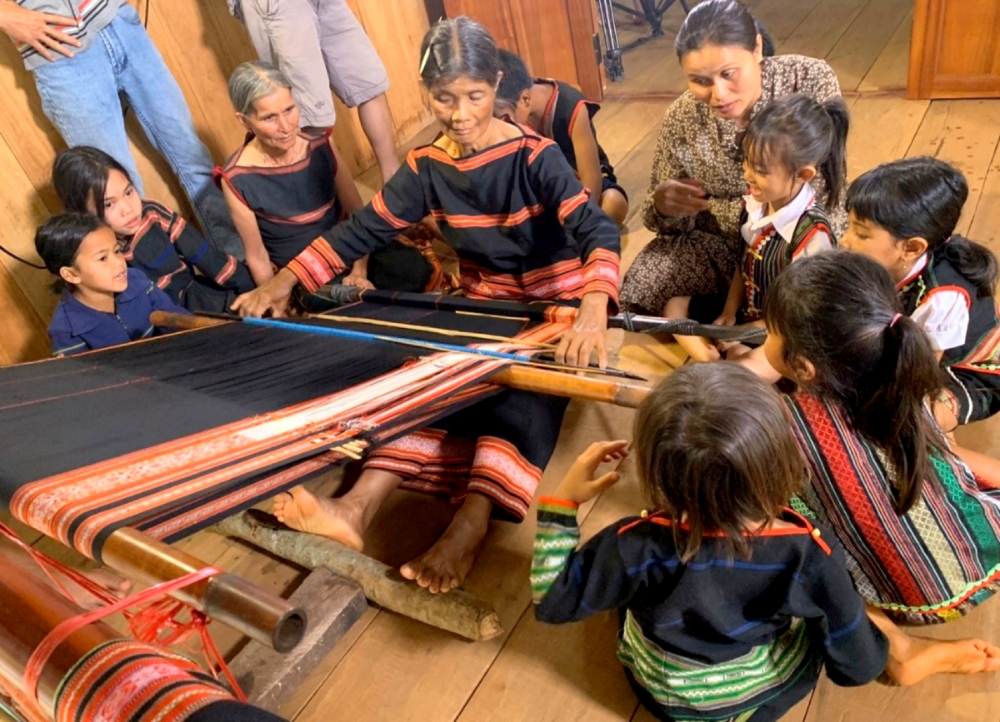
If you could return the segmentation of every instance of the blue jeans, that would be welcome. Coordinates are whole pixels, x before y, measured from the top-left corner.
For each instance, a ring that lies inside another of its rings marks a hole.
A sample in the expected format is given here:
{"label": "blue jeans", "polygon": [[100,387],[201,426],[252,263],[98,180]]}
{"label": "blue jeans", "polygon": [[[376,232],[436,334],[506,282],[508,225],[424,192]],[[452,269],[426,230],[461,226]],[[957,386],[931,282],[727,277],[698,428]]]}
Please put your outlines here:
{"label": "blue jeans", "polygon": [[185,98],[132,6],[124,4],[111,24],[100,31],[90,47],[71,58],[60,58],[33,71],[45,114],[58,130],[68,146],[90,145],[107,152],[124,166],[141,194],[141,182],[129,149],[119,93],[123,96],[134,112],[150,142],[169,163],[179,180],[212,244],[222,251],[243,257],[243,248],[222,195],[212,180],[213,163],[208,151],[197,135]]}

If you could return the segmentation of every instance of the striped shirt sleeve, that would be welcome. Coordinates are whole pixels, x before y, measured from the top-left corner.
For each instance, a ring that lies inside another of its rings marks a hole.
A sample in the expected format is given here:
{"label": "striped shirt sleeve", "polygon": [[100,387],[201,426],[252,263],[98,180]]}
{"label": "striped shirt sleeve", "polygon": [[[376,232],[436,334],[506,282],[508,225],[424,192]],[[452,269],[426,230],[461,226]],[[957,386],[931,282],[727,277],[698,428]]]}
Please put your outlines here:
{"label": "striped shirt sleeve", "polygon": [[536,616],[540,621],[551,623],[578,621],[601,611],[622,607],[630,601],[635,592],[635,584],[629,576],[619,548],[618,523],[606,528],[579,549],[580,530],[576,518],[576,505],[563,500],[543,496],[539,501],[538,522],[531,573],[531,584]]}
{"label": "striped shirt sleeve", "polygon": [[239,293],[248,292],[254,288],[254,284],[246,266],[232,255],[221,252],[214,247],[195,229],[176,213],[169,211],[172,215],[170,227],[170,237],[174,244],[178,255],[221,288]]}
{"label": "striped shirt sleeve", "polygon": [[429,213],[421,182],[412,159],[408,159],[371,202],[346,221],[319,237],[286,266],[295,274],[303,287],[312,292],[353,265],[355,261],[387,245],[403,230],[417,223]]}
{"label": "striped shirt sleeve", "polygon": [[583,293],[600,292],[608,294],[612,307],[617,308],[618,302],[620,247],[620,233],[614,221],[595,204],[555,143],[548,143],[538,149],[530,167],[533,184],[540,199],[546,206],[557,208],[559,221],[576,242],[584,268],[584,282]]}

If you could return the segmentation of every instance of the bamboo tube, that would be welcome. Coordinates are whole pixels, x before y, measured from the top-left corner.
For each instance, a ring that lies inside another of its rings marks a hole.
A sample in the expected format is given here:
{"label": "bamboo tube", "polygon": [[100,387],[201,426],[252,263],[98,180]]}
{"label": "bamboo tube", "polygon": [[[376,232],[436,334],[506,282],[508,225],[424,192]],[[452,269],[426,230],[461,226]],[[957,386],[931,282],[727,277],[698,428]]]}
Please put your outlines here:
{"label": "bamboo tube", "polygon": [[245,512],[225,519],[215,526],[215,531],[245,540],[278,556],[310,569],[324,566],[336,573],[354,580],[361,586],[366,597],[380,606],[416,620],[474,641],[487,640],[499,636],[504,631],[499,618],[491,606],[461,589],[436,595],[403,578],[389,566],[326,538],[297,532],[262,521],[273,517]]}
{"label": "bamboo tube", "polygon": [[605,379],[598,379],[524,366],[509,366],[490,377],[487,381],[511,388],[532,392],[608,403],[631,408],[636,408],[648,394],[650,389],[644,386]]}
{"label": "bamboo tube", "polygon": [[[65,620],[76,616],[82,612],[77,606],[57,593],[40,578],[36,569],[14,560],[21,554],[12,545],[4,544],[0,556],[0,675],[8,680],[17,681],[23,679],[26,667],[33,652],[51,630]],[[122,636],[103,622],[95,622],[76,631],[54,650],[40,676],[38,687],[39,701],[43,710],[53,717],[56,689],[76,662],[97,646]]]}
{"label": "bamboo tube", "polygon": [[[175,592],[171,596],[201,611],[211,618],[281,652],[291,651],[301,640],[306,629],[306,615],[304,610],[273,594],[257,587],[233,575],[225,572]],[[150,585],[178,578],[197,571],[207,566],[203,561],[128,527],[112,532],[101,549],[101,561],[131,579]]]}

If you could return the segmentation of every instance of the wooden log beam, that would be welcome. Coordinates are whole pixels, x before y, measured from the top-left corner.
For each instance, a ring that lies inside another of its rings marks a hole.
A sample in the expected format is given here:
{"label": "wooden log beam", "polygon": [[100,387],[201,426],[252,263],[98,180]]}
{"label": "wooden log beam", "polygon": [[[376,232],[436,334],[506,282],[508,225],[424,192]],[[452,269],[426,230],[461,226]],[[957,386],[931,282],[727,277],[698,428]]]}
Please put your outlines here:
{"label": "wooden log beam", "polygon": [[368,608],[362,589],[356,582],[335,574],[323,566],[312,571],[288,600],[306,611],[309,616],[309,627],[302,643],[289,653],[283,654],[257,642],[252,642],[244,647],[229,664],[231,673],[251,704],[276,713],[345,635]]}
{"label": "wooden log beam", "polygon": [[391,567],[324,537],[297,532],[278,525],[274,518],[257,510],[232,516],[218,523],[213,529],[220,533],[243,539],[272,553],[309,569],[325,566],[334,572],[357,582],[368,599],[382,607],[473,641],[493,639],[503,633],[503,629],[498,616],[491,606],[461,589],[444,594],[433,594],[413,582],[404,579]]}

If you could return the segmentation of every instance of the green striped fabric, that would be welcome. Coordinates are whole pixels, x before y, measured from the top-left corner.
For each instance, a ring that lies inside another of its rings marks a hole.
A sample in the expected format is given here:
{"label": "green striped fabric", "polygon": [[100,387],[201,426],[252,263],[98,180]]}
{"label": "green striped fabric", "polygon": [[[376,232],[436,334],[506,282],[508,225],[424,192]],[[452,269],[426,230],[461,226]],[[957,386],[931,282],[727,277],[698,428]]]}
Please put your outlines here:
{"label": "green striped fabric", "polygon": [[550,504],[540,501],[538,509],[538,526],[535,539],[530,579],[534,604],[540,603],[562,571],[580,540],[580,533],[575,508]]}
{"label": "green striped fabric", "polygon": [[[631,670],[637,681],[676,719],[712,719],[711,712],[719,712],[717,719],[730,719],[734,713],[740,717],[747,714],[746,705],[753,703],[755,708],[769,701],[766,694],[772,690],[775,697],[809,668],[813,653],[806,626],[801,620],[795,620],[787,633],[767,644],[754,648],[751,652],[726,663],[707,665],[667,652],[644,636],[638,624],[629,611],[626,618],[618,653],[619,660]],[[684,711],[695,712],[697,716],[682,716]]]}

